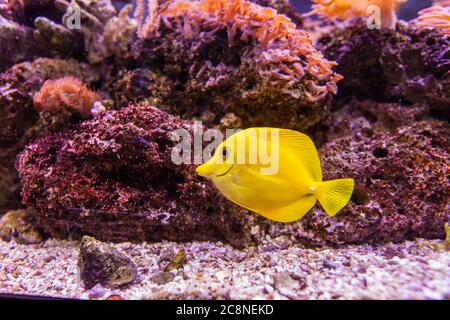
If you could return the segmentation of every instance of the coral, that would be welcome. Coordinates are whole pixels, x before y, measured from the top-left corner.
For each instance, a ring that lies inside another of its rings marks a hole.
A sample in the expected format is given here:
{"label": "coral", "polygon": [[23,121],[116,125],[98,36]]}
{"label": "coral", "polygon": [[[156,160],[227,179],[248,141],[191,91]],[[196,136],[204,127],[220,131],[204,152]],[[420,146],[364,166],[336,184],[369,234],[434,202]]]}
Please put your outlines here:
{"label": "coral", "polygon": [[363,99],[367,98],[380,102],[392,102],[396,101],[406,105],[417,103],[428,105],[432,113],[443,118],[448,117],[448,107],[450,103],[450,58],[449,51],[450,39],[433,30],[419,30],[411,26],[399,25],[396,31],[369,30],[363,22],[356,22],[347,26],[337,28],[319,40],[318,45],[329,59],[337,60],[338,65],[335,69],[345,77],[339,84],[340,97],[354,96]]}
{"label": "coral", "polygon": [[310,13],[310,15],[315,14],[325,17],[331,20],[336,19],[345,20],[354,17],[363,17],[371,15],[370,6],[377,6],[380,8],[381,18],[381,27],[387,29],[395,29],[397,19],[396,18],[396,12],[401,4],[408,0],[313,0],[314,4]]}
{"label": "coral", "polygon": [[43,241],[43,237],[40,231],[35,227],[30,219],[29,214],[24,210],[18,210],[14,211],[11,211],[5,214],[0,220],[0,238],[5,241],[9,241],[13,240],[20,244],[34,244],[39,243]]}
{"label": "coral", "polygon": [[434,0],[433,3],[433,5],[438,6],[444,6],[442,7],[450,6],[450,0]]}
{"label": "coral", "polygon": [[[330,142],[320,149],[325,181],[345,175],[353,177],[356,183],[351,202],[336,216],[330,219],[321,209],[316,208],[299,223],[289,226],[288,234],[296,234],[299,239],[310,244],[374,243],[388,241],[401,241],[418,237],[431,238],[444,238],[443,224],[450,219],[449,195],[450,185],[448,170],[450,164],[448,151],[450,132],[450,125],[446,122],[428,120],[401,127],[392,132],[374,132],[367,136],[347,136]],[[280,226],[272,226],[274,232]]]}
{"label": "coral", "polygon": [[137,279],[137,269],[133,261],[124,254],[109,244],[101,242],[92,237],[84,236],[81,241],[78,265],[80,272],[80,277],[83,282],[86,289],[90,289],[99,284],[106,287],[115,288],[129,284]]}
{"label": "coral", "polygon": [[167,99],[169,99],[174,89],[174,84],[170,81],[169,76],[165,76],[160,72],[155,71],[145,68],[139,68],[132,70],[121,70],[118,75],[118,80],[113,82],[110,90],[115,101],[118,106],[125,106],[130,102],[139,102],[144,100],[153,105],[160,105]]}
{"label": "coral", "polygon": [[420,11],[418,17],[413,21],[418,27],[423,28],[432,28],[436,29],[445,34],[450,35],[450,3],[447,7],[439,6],[433,6],[429,8]]}
{"label": "coral", "polygon": [[60,21],[64,12],[56,5],[64,0],[52,1],[54,0],[37,0],[33,1],[27,0],[11,0],[0,2],[0,49],[3,54],[0,59],[0,72],[16,63],[27,61],[40,57],[65,58],[69,56],[74,57],[83,55],[84,48],[82,35],[77,30],[71,30],[53,21]]}
{"label": "coral", "polygon": [[45,81],[39,92],[34,95],[33,102],[38,111],[45,111],[58,113],[65,111],[77,113],[84,117],[88,117],[91,113],[94,103],[101,100],[101,97],[96,93],[90,90],[79,80],[71,76],[67,76],[54,80],[49,80]]}
{"label": "coral", "polygon": [[37,17],[34,22],[35,29],[33,35],[39,49],[54,52],[52,55],[57,56],[82,56],[84,52],[83,36],[78,32],[74,30],[71,30],[64,26],[56,23],[45,17]]}
{"label": "coral", "polygon": [[14,64],[22,61],[32,59],[36,50],[36,46],[34,41],[32,29],[21,25],[13,21],[8,20],[0,15],[0,49],[1,53],[0,62],[0,72]]}
{"label": "coral", "polygon": [[[139,53],[135,58],[155,73],[160,73],[170,79],[172,91],[160,106],[169,111],[187,118],[200,118],[208,113],[212,115],[212,124],[219,124],[222,117],[229,112],[241,118],[244,126],[261,125],[274,125],[293,128],[306,129],[318,122],[326,116],[328,101],[331,95],[336,93],[336,82],[342,78],[331,70],[335,63],[325,60],[313,46],[308,34],[304,31],[300,30],[285,15],[278,15],[274,9],[262,7],[243,0],[223,1],[202,0],[189,2],[177,1],[169,1],[153,10],[149,19],[140,24],[139,33],[143,39],[134,46],[134,52]],[[135,97],[135,100],[152,97]]]}
{"label": "coral", "polygon": [[156,240],[223,240],[240,247],[251,241],[250,226],[256,215],[243,214],[243,210],[226,200],[210,182],[197,176],[194,165],[175,165],[172,160],[172,149],[178,144],[172,140],[172,132],[177,129],[185,129],[193,135],[194,127],[192,122],[177,119],[153,107],[145,105],[132,105],[118,111],[108,111],[100,118],[83,122],[72,129],[50,136],[44,137],[28,145],[19,157],[17,166],[21,180],[23,201],[36,220],[38,225],[53,236],[78,238],[83,235],[91,235],[103,241]]}
{"label": "coral", "polygon": [[61,18],[62,14],[57,8],[57,4],[60,0],[54,1],[56,0],[0,0],[0,15],[8,19],[16,22],[22,25],[31,26],[33,22],[36,17],[47,17],[53,20],[57,20]]}
{"label": "coral", "polygon": [[135,20],[129,17],[132,6],[128,5],[123,8],[118,15],[110,0],[73,0],[66,4],[66,12],[63,18],[63,23],[67,24],[69,20],[72,16],[73,12],[80,12],[81,17],[80,30],[84,37],[84,46],[87,53],[87,60],[93,64],[101,62],[107,58],[115,55],[117,58],[125,54],[133,38],[137,26]]}
{"label": "coral", "polygon": [[289,0],[251,0],[250,2],[260,5],[264,7],[269,7],[275,9],[279,14],[283,14],[289,17],[297,26],[301,27],[303,23],[303,18],[302,20],[301,14],[297,13],[291,4]]}
{"label": "coral", "polygon": [[[78,62],[72,59],[63,60],[42,58],[34,61],[18,64],[0,74],[0,201],[0,211],[19,207],[18,180],[14,165],[16,156],[26,143],[30,141],[35,137],[44,135],[52,131],[57,117],[42,113],[40,116],[33,106],[33,96],[41,87],[46,80],[72,75],[90,84],[98,80],[98,76],[89,65]],[[68,126],[68,122],[59,121],[62,126]]]}

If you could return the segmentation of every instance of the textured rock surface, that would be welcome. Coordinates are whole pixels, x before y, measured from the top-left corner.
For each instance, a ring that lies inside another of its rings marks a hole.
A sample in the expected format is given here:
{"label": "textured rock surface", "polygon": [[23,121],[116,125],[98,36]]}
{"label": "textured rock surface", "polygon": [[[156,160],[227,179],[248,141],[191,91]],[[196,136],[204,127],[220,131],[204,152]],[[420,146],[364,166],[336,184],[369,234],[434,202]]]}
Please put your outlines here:
{"label": "textured rock surface", "polygon": [[2,53],[0,60],[0,71],[2,71],[15,63],[24,61],[32,58],[36,50],[33,36],[32,29],[21,25],[7,19],[0,15],[0,49]]}
{"label": "textured rock surface", "polygon": [[396,31],[387,31],[369,30],[364,23],[358,22],[345,27],[332,30],[318,42],[318,47],[323,50],[327,58],[338,62],[337,72],[341,73],[345,78],[339,84],[340,94],[346,96],[351,95],[363,98],[368,98],[381,102],[393,102],[400,101],[404,104],[425,103],[430,107],[431,111],[444,118],[448,118],[450,102],[450,38],[432,30],[418,30],[406,25],[399,24]]}
{"label": "textured rock surface", "polygon": [[101,242],[91,237],[84,236],[80,244],[80,250],[78,264],[80,271],[80,277],[84,284],[86,289],[90,289],[99,284],[108,287],[119,287],[131,283],[136,280],[138,272],[134,263],[131,259],[109,244]]}
{"label": "textured rock surface", "polygon": [[33,214],[40,226],[54,236],[65,237],[69,236],[92,235],[101,240],[160,240],[164,239],[181,241],[209,239],[224,240],[240,247],[250,240],[249,224],[255,215],[242,214],[241,210],[221,196],[211,183],[197,176],[194,165],[175,165],[171,159],[171,150],[176,143],[171,140],[173,130],[183,128],[193,133],[193,123],[176,119],[155,108],[138,104],[115,112],[108,112],[102,118],[84,122],[72,130],[40,139],[29,145],[19,157],[18,166],[22,187],[23,201]]}
{"label": "textured rock surface", "polygon": [[28,213],[24,210],[18,210],[14,211],[11,211],[5,214],[0,220],[0,238],[5,241],[9,241],[13,240],[20,244],[34,244],[42,242],[43,238],[41,233],[33,224]]}
{"label": "textured rock surface", "polygon": [[[388,241],[400,241],[417,237],[434,238],[444,238],[444,223],[450,221],[449,191],[450,182],[448,169],[450,165],[448,151],[450,132],[450,127],[447,122],[431,121],[422,121],[409,126],[399,128],[393,132],[366,132],[366,135],[356,136],[349,136],[334,140],[323,147],[320,151],[323,166],[324,180],[348,176],[355,178],[356,185],[352,200],[337,216],[330,218],[319,208],[314,209],[299,223],[287,226],[289,234],[295,234],[306,243],[334,244],[347,243],[372,243]],[[272,225],[273,234],[280,232],[279,225]]]}
{"label": "textured rock surface", "polygon": [[402,126],[408,126],[418,121],[429,119],[429,107],[425,104],[419,103],[407,106],[397,103],[385,103],[368,100],[361,100],[354,98],[334,101],[334,110],[330,113],[330,117],[325,121],[318,125],[313,132],[314,140],[316,145],[320,146],[324,143],[340,137],[348,136],[352,136],[356,139],[361,138],[368,137],[375,132],[395,132],[396,129]]}
{"label": "textured rock surface", "polygon": [[98,80],[98,77],[89,65],[81,63],[71,59],[67,60],[41,58],[34,61],[18,64],[0,74],[0,201],[0,211],[10,208],[18,208],[18,193],[17,176],[14,166],[15,160],[18,153],[27,142],[31,141],[34,137],[44,135],[51,131],[59,130],[78,119],[71,121],[58,119],[63,115],[54,115],[47,113],[38,114],[33,105],[33,97],[47,79],[53,79],[69,75],[76,77],[90,84]]}

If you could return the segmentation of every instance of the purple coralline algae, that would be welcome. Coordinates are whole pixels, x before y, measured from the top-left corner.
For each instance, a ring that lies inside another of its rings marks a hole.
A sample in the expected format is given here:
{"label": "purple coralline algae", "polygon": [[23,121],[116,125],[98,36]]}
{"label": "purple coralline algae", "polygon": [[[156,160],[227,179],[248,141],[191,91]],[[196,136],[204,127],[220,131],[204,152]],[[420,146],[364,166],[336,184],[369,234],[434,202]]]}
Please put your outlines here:
{"label": "purple coralline algae", "polygon": [[425,29],[419,29],[399,23],[396,30],[369,30],[364,22],[357,20],[357,22],[349,23],[341,27],[336,27],[318,41],[318,47],[322,49],[326,57],[337,62],[336,71],[342,74],[345,78],[340,83],[339,88],[340,96],[351,96],[370,99],[381,102],[394,102],[399,101],[403,104],[423,103],[428,105],[432,113],[440,117],[448,118],[448,107],[450,103],[450,37],[435,30]]}
{"label": "purple coralline algae", "polygon": [[14,167],[16,155],[27,143],[37,136],[44,135],[55,130],[56,124],[62,121],[55,121],[63,116],[59,113],[54,117],[46,112],[39,114],[33,105],[33,98],[46,80],[70,75],[90,83],[98,80],[98,76],[88,64],[81,63],[71,59],[66,60],[41,58],[34,61],[17,64],[0,74],[0,201],[0,212],[6,208],[16,208],[19,203],[18,193],[19,189],[17,175]]}
{"label": "purple coralline algae", "polygon": [[66,132],[42,138],[28,145],[18,159],[18,169],[21,181],[23,202],[32,214],[38,225],[52,236],[77,238],[83,235],[91,235],[100,240],[122,241],[133,240],[223,240],[238,246],[249,242],[251,221],[254,217],[225,199],[210,182],[198,177],[195,172],[195,165],[175,165],[172,160],[172,148],[177,144],[172,139],[172,132],[177,129],[184,129],[193,132],[193,122],[179,120],[156,108],[142,105],[132,105],[119,111],[109,111],[101,118],[87,121]]}
{"label": "purple coralline algae", "polygon": [[[449,123],[433,120],[425,120],[406,126],[400,127],[392,132],[369,131],[359,136],[348,136],[335,139],[322,147],[320,152],[325,180],[348,176],[355,178],[355,191],[349,204],[339,214],[332,218],[328,217],[321,209],[317,208],[311,212],[299,223],[288,226],[288,233],[296,234],[299,239],[309,244],[375,243],[389,241],[400,241],[417,237],[432,238],[444,238],[444,223],[450,220],[449,192],[450,184],[448,173],[449,163],[448,151],[450,132]],[[272,225],[272,233],[280,232],[279,225]]]}

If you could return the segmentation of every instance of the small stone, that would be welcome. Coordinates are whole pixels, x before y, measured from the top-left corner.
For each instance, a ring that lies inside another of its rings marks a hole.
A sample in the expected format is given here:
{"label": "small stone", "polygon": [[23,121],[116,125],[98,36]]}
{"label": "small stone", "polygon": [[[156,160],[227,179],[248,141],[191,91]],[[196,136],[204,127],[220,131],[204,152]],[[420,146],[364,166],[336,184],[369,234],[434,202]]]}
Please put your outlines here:
{"label": "small stone", "polygon": [[179,250],[177,253],[170,263],[165,267],[164,271],[168,272],[169,271],[178,269],[182,269],[184,265],[186,262],[186,255],[184,249]]}
{"label": "small stone", "polygon": [[99,284],[97,284],[90,290],[88,295],[89,299],[97,299],[101,298],[106,295],[106,293],[109,291]]}
{"label": "small stone", "polygon": [[1,218],[0,223],[0,238],[5,241],[9,241],[13,240],[20,244],[34,244],[42,242],[43,240],[42,236],[39,230],[31,224],[28,214],[25,210],[18,210],[14,211],[11,211],[7,213]]}
{"label": "small stone", "polygon": [[302,289],[302,287],[299,282],[292,278],[288,273],[284,272],[285,273],[280,273],[275,275],[274,278],[274,286],[275,288],[280,294],[285,296],[290,299],[296,299],[297,295],[296,291],[298,291]]}
{"label": "small stone", "polygon": [[328,259],[324,259],[323,264],[324,267],[330,269],[336,269],[338,267],[336,263]]}
{"label": "small stone", "polygon": [[167,272],[166,271],[155,274],[150,280],[150,281],[158,285],[163,285],[170,282],[174,280],[175,276],[171,272]]}
{"label": "small stone", "polygon": [[106,108],[105,107],[101,102],[97,101],[93,104],[93,105],[90,111],[94,118],[99,118],[106,112]]}
{"label": "small stone", "polygon": [[95,285],[100,284],[107,287],[119,287],[133,282],[137,276],[137,268],[132,260],[109,244],[101,242],[92,237],[84,236],[81,242],[78,265],[80,270],[80,274],[86,288],[89,289],[93,288]]}
{"label": "small stone", "polygon": [[57,258],[53,255],[47,255],[44,259],[45,263],[48,263],[56,259]]}

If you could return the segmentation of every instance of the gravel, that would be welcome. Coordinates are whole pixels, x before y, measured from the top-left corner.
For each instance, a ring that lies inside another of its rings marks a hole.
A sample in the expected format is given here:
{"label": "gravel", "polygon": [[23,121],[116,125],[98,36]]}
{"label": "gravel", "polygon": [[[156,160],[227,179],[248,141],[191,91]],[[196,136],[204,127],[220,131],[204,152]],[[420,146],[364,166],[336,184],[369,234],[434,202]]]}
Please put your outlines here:
{"label": "gravel", "polygon": [[[139,283],[113,290],[98,285],[86,291],[79,279],[77,266],[79,242],[50,239],[37,245],[23,245],[12,242],[0,242],[0,293],[8,293],[89,299],[277,299],[450,299],[450,251],[438,249],[439,240],[432,241],[419,239],[398,244],[349,246],[337,249],[333,248],[310,249],[293,243],[291,239],[281,237],[274,239],[267,238],[260,246],[239,250],[219,242],[200,242],[182,243],[166,242],[134,244],[128,243],[115,244],[115,247],[133,259],[138,268]],[[182,249],[186,252],[186,262],[183,268],[169,271],[172,275],[168,276],[161,261]],[[162,277],[164,281],[154,281]]]}

